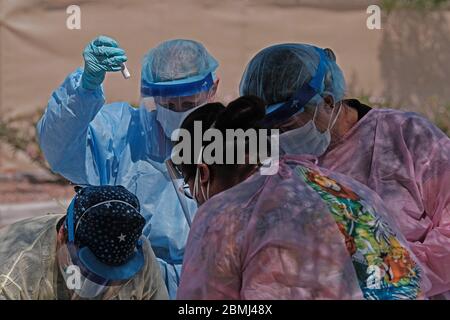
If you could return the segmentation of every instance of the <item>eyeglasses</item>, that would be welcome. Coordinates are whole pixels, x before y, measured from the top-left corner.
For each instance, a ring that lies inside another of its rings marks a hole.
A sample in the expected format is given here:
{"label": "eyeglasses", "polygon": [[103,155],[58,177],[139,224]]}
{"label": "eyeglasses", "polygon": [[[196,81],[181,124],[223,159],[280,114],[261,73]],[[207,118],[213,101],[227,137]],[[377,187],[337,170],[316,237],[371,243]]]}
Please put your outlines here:
{"label": "eyeglasses", "polygon": [[191,193],[190,190],[190,188],[188,184],[186,182],[184,185],[180,187],[180,190],[187,198],[192,199],[194,198]]}
{"label": "eyeglasses", "polygon": [[181,171],[170,159],[166,159],[165,164],[169,175],[182,208],[187,222],[190,228],[192,221],[191,219],[192,215],[190,209],[190,202],[186,199],[193,199],[193,198],[189,190],[189,186],[186,181],[187,181],[185,176],[184,178]]}
{"label": "eyeglasses", "polygon": [[169,159],[165,161],[167,169],[172,180],[172,181],[176,187],[177,192],[180,196],[183,195],[189,199],[194,199],[190,191],[189,184],[186,182],[189,181],[189,176],[184,177],[179,167],[173,164],[173,162]]}

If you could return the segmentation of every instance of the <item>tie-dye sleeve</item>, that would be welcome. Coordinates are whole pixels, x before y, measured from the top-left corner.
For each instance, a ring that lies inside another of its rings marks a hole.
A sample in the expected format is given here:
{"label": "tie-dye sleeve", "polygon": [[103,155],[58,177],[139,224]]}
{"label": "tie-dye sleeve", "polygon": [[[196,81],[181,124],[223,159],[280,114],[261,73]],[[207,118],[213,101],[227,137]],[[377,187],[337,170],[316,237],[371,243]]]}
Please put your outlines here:
{"label": "tie-dye sleeve", "polygon": [[450,286],[450,138],[428,121],[420,116],[410,116],[402,124],[402,135],[409,154],[414,164],[414,174],[422,197],[423,209],[427,219],[431,220],[430,227],[424,235],[421,240],[411,244],[413,250],[417,256],[425,265],[428,276],[433,283],[433,287],[429,295],[439,294],[447,291]]}
{"label": "tie-dye sleeve", "polygon": [[200,207],[192,226],[186,248],[180,285],[176,299],[347,299],[362,298],[353,267],[336,224],[328,210],[315,193],[297,179],[288,179],[282,184],[282,176],[276,175],[269,178],[257,177],[215,196]]}
{"label": "tie-dye sleeve", "polygon": [[220,300],[239,299],[240,278],[239,265],[239,235],[242,229],[242,225],[236,219],[232,219],[233,211],[228,209],[231,207],[237,211],[238,209],[232,206],[226,208],[225,205],[227,201],[219,203],[212,201],[203,205],[197,213],[189,235],[183,262],[183,266],[180,283],[177,293],[177,299],[186,300]]}

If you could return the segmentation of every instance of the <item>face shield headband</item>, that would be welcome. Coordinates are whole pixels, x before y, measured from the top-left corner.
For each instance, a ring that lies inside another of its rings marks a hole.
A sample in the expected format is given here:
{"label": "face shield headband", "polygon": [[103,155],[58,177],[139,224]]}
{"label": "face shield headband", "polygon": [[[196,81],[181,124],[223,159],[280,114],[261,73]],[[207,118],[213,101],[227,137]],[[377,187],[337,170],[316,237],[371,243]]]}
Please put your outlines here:
{"label": "face shield headband", "polygon": [[214,84],[213,73],[209,73],[205,76],[201,76],[193,77],[186,79],[176,80],[164,82],[150,83],[143,79],[141,81],[141,97],[180,97],[196,95],[196,94],[210,90]]}
{"label": "face shield headband", "polygon": [[326,73],[326,64],[328,59],[324,50],[320,48],[314,47],[319,55],[319,62],[316,73],[309,83],[305,84],[298,89],[290,100],[286,102],[271,105],[266,107],[266,116],[260,123],[261,126],[265,128],[271,128],[276,127],[276,125],[287,120],[292,116],[299,112],[303,112],[306,105],[314,96],[321,93],[321,89]]}

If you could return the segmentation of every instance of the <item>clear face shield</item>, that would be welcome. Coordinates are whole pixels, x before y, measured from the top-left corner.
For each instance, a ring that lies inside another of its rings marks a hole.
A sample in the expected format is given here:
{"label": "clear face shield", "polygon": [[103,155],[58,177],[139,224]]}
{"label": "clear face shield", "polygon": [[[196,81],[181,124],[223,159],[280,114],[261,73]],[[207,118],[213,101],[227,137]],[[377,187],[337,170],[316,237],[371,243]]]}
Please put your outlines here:
{"label": "clear face shield", "polygon": [[179,128],[185,118],[193,111],[197,108],[211,101],[214,93],[214,78],[212,73],[207,74],[209,75],[192,77],[185,79],[154,83],[149,83],[143,78],[141,84],[141,108],[143,108],[148,112],[156,111],[156,119],[159,123],[164,131],[165,136],[170,139],[173,131]]}
{"label": "clear face shield", "polygon": [[75,197],[71,203],[67,212],[66,223],[68,234],[68,241],[65,243],[58,243],[57,260],[60,272],[67,288],[73,294],[72,299],[96,299],[100,297],[103,299],[111,298],[117,294],[122,286],[132,279],[134,275],[140,271],[144,264],[145,260],[141,244],[139,242],[135,249],[133,257],[125,264],[118,266],[107,265],[99,260],[89,248],[76,245],[74,239],[77,226],[74,225],[74,209]]}
{"label": "clear face shield", "polygon": [[60,246],[57,253],[59,269],[67,288],[74,294],[73,298],[90,299],[94,299],[102,295],[103,297],[107,291],[109,295],[113,295],[119,291],[120,285],[124,283],[124,281],[115,281],[108,279],[96,274],[88,269],[81,261],[78,256],[80,249],[72,243],[68,243]]}
{"label": "clear face shield", "polygon": [[265,118],[261,121],[260,125],[265,128],[278,128],[293,116],[304,111],[305,107],[311,99],[317,95],[320,95],[325,77],[326,73],[326,64],[328,60],[324,50],[319,48],[315,48],[320,58],[318,66],[315,74],[312,78],[309,83],[306,83],[297,90],[289,101],[267,106]]}
{"label": "clear face shield", "polygon": [[178,198],[182,207],[182,208],[187,222],[190,228],[192,223],[192,218],[191,209],[195,203],[191,194],[189,186],[184,177],[180,169],[173,163],[171,159],[165,161],[167,169],[176,192]]}

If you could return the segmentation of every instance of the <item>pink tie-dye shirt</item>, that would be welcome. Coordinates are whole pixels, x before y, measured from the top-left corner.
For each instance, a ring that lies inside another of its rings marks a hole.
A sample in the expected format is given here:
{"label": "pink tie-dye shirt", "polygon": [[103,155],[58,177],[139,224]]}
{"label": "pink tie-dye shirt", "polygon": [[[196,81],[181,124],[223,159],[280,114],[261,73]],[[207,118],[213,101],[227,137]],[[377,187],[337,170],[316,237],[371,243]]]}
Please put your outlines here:
{"label": "pink tie-dye shirt", "polygon": [[319,166],[347,175],[368,186],[379,194],[414,252],[423,263],[427,274],[433,285],[428,295],[442,294],[450,291],[450,139],[434,125],[418,114],[386,109],[373,109],[364,117],[339,141],[330,146],[326,154],[319,159]]}
{"label": "pink tie-dye shirt", "polygon": [[280,160],[278,174],[266,177],[258,172],[232,188],[215,195],[200,207],[193,222],[186,248],[180,285],[177,295],[179,299],[420,299],[429,288],[429,282],[418,261],[408,248],[406,242],[396,228],[378,195],[368,188],[352,179],[315,166],[308,157],[296,156],[286,156]]}

